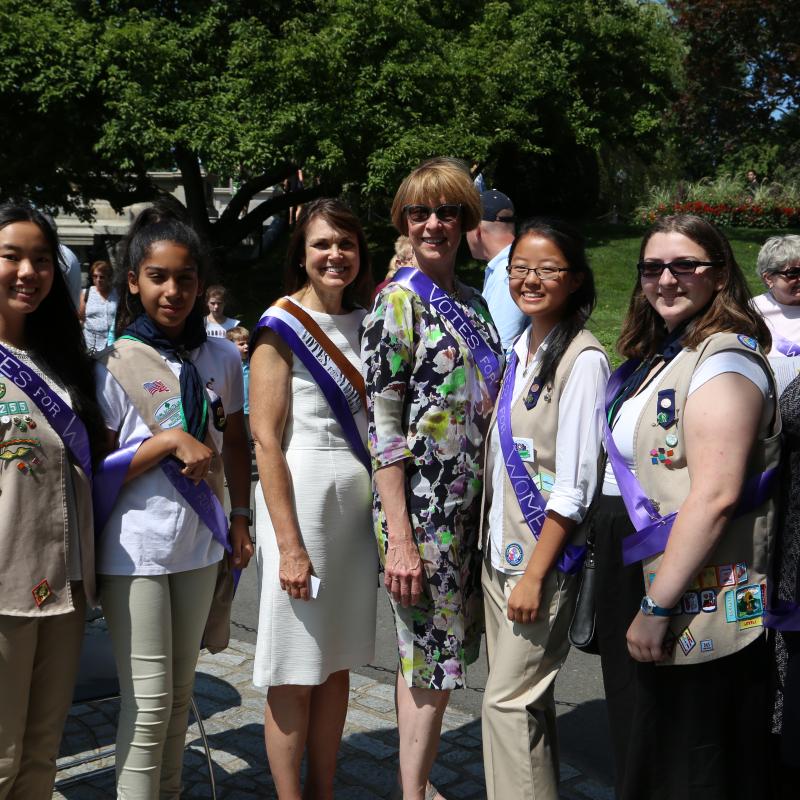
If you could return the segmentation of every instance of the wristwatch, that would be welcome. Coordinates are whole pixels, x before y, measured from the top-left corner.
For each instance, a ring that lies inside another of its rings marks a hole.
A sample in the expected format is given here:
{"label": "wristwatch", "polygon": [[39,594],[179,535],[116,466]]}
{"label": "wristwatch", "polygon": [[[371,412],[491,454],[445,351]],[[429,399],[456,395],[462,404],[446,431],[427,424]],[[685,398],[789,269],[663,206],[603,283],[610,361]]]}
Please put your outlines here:
{"label": "wristwatch", "polygon": [[251,508],[247,507],[233,507],[230,512],[229,518],[232,522],[234,516],[243,516],[247,518],[249,527],[253,525],[253,512]]}
{"label": "wristwatch", "polygon": [[648,616],[653,616],[666,617],[671,615],[671,610],[660,606],[655,603],[649,595],[645,595],[642,599],[640,609],[643,615]]}

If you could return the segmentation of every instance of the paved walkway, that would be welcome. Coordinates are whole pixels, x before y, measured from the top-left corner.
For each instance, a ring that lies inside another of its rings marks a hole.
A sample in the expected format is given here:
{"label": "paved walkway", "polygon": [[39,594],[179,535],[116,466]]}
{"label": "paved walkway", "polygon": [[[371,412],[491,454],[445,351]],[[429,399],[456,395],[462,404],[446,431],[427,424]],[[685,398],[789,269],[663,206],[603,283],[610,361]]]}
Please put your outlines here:
{"label": "paved walkway", "polygon": [[[227,651],[215,655],[201,654],[194,693],[211,747],[218,798],[276,797],[268,770],[263,741],[263,718],[264,692],[252,686],[251,677],[254,646],[234,639]],[[343,800],[375,800],[389,797],[396,777],[398,739],[394,715],[393,686],[352,673],[349,706],[336,780],[336,798]],[[114,797],[113,770],[70,786],[69,779],[84,772],[90,773],[100,767],[113,765],[113,756],[107,756],[94,764],[63,769],[63,765],[80,755],[108,752],[113,743],[118,701],[99,704],[88,703],[74,707],[67,723],[55,797],[71,800],[91,800]],[[431,779],[448,800],[484,798],[480,720],[453,708],[445,714],[442,743]],[[211,796],[206,763],[196,723],[189,730],[184,766],[184,798],[205,798]],[[613,790],[588,778],[569,764],[562,763],[561,797],[567,800],[613,800]]]}

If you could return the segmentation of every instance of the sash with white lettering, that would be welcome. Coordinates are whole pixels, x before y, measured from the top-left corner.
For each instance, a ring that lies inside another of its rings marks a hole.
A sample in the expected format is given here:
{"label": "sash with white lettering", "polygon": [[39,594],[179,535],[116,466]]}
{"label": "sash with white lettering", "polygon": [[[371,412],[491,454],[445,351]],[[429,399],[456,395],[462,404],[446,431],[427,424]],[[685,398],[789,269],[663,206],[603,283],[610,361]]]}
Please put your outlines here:
{"label": "sash with white lettering", "polygon": [[[663,516],[658,513],[615,444],[606,413],[604,420],[604,442],[620,492],[631,522],[637,531],[623,539],[623,564],[628,565],[647,559],[664,551],[678,510]],[[734,513],[734,518],[742,516],[755,510],[768,499],[777,470],[773,468],[747,479],[742,488],[739,503]],[[619,367],[610,377],[606,392],[606,408],[608,412],[621,386],[638,366],[638,361],[630,360]]]}
{"label": "sash with white lettering", "polygon": [[500,382],[501,362],[468,318],[464,316],[450,296],[439,287],[426,275],[417,268],[405,267],[398,270],[392,278],[392,282],[410,289],[416,293],[425,305],[434,309],[451,324],[463,339],[470,351],[476,364],[482,375],[492,401],[496,399]]}
{"label": "sash with white lettering", "polygon": [[[546,514],[546,502],[527,470],[515,446],[511,426],[511,408],[517,360],[517,354],[512,350],[503,380],[498,401],[497,424],[503,457],[509,479],[531,533],[538,542]],[[559,557],[556,565],[559,570],[567,574],[576,574],[580,569],[586,553],[586,546],[567,544]]]}
{"label": "sash with white lettering", "polygon": [[354,416],[360,409],[366,407],[366,396],[364,380],[360,373],[310,316],[293,300],[285,296],[266,310],[256,325],[256,329],[269,328],[278,334],[305,366],[327,400],[353,452],[370,473],[371,469],[370,458],[357,427]]}
{"label": "sash with white lettering", "polygon": [[52,428],[58,434],[76,462],[81,468],[91,483],[93,477],[92,472],[91,451],[86,427],[78,416],[56,393],[46,382],[9,352],[4,346],[0,343],[0,372],[8,378],[34,402],[44,415]]}
{"label": "sash with white lettering", "polygon": [[772,344],[773,348],[785,356],[790,357],[800,356],[800,344],[795,343],[773,332],[772,334]]}

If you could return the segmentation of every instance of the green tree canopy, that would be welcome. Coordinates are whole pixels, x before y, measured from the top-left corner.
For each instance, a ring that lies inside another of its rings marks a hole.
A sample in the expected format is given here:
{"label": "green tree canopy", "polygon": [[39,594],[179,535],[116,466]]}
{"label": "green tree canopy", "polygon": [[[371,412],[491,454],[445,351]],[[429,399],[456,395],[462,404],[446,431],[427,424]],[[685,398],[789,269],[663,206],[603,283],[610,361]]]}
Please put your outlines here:
{"label": "green tree canopy", "polygon": [[[217,246],[232,247],[277,210],[312,196],[344,187],[362,198],[389,197],[406,171],[428,156],[446,154],[504,167],[508,174],[530,157],[568,164],[574,153],[592,158],[601,144],[634,151],[647,158],[659,138],[663,115],[673,98],[680,47],[662,5],[621,0],[438,0],[254,0],[143,2],[116,0],[0,0],[0,99],[10,121],[0,145],[0,192],[88,213],[92,198],[106,198],[116,207],[155,196],[147,171],[176,165],[182,174],[190,214]],[[200,170],[242,179],[240,190],[219,220],[208,219]],[[311,178],[301,195],[276,197],[241,216],[255,192],[286,177],[299,164]]]}

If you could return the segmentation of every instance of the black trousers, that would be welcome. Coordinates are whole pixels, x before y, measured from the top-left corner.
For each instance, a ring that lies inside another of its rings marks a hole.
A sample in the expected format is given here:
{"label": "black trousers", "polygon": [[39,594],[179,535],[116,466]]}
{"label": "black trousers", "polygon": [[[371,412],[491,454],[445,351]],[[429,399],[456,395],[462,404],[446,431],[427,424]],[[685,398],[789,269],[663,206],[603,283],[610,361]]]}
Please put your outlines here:
{"label": "black trousers", "polygon": [[634,531],[620,498],[602,497],[594,521],[597,562],[597,631],[615,763],[616,792],[619,800],[724,800],[734,797],[764,800],[770,796],[768,714],[769,657],[764,635],[736,654],[703,664],[682,666],[658,666],[633,660],[628,653],[625,636],[645,593],[641,564],[623,566],[621,540]]}

